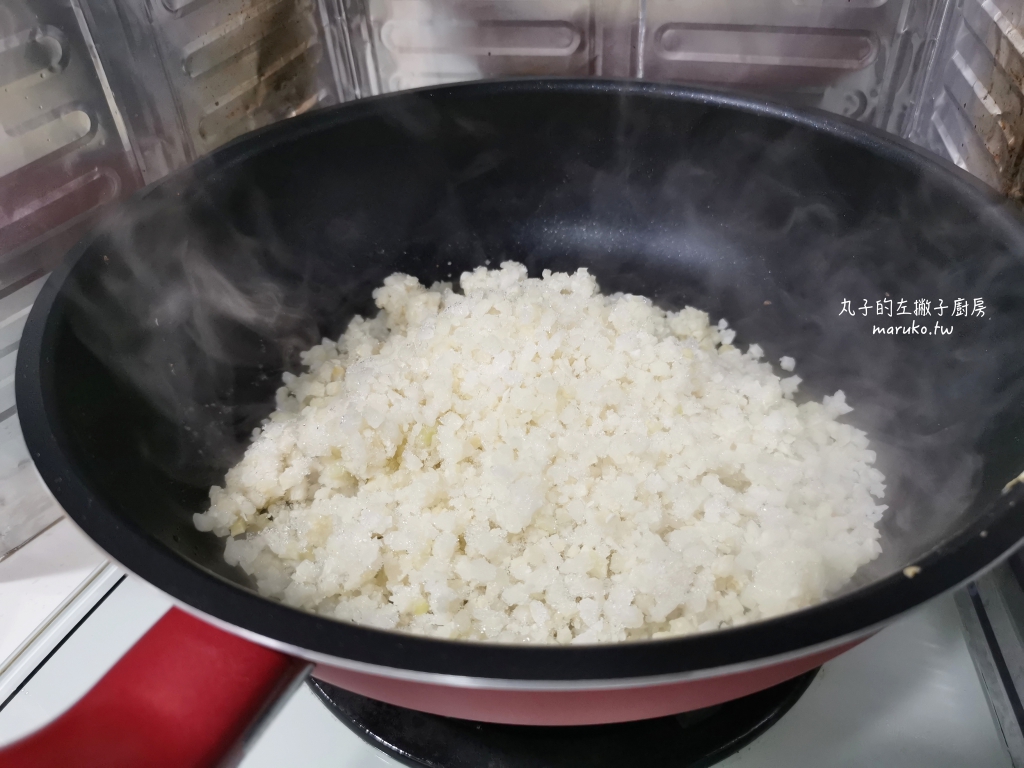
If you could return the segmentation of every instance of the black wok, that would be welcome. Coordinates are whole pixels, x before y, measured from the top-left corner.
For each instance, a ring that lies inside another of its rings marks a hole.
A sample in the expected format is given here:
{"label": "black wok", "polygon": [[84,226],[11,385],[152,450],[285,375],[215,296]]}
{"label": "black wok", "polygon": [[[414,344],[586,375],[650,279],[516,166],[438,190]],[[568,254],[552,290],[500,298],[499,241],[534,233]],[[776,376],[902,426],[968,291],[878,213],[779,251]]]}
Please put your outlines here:
{"label": "black wok", "polygon": [[[319,665],[313,674],[386,700],[433,711],[510,722],[603,722],[701,706],[756,690],[821,663],[914,606],[961,584],[1011,552],[1024,535],[1020,487],[1005,488],[1024,468],[1024,228],[1019,210],[965,173],[903,142],[840,118],[680,87],[593,81],[516,81],[447,87],[355,102],[259,130],[136,196],[75,250],[45,286],[25,328],[17,368],[18,409],[27,443],[41,476],[77,525],[124,567],[223,629]],[[816,607],[748,626],[675,639],[596,647],[530,647],[442,641],[368,629],[300,612],[258,596],[242,572],[224,564],[222,541],[194,529],[192,519],[270,409],[283,370],[298,370],[297,353],[325,336],[337,337],[355,313],[373,313],[371,290],[395,270],[432,282],[504,258],[525,262],[533,273],[588,267],[605,290],[644,294],[666,309],[691,304],[730,321],[740,345],[758,342],[770,360],[795,357],[806,397],[818,398],[842,388],[855,409],[846,419],[868,433],[888,482],[881,557],[861,570],[845,592]],[[928,334],[872,331],[916,324]],[[913,315],[916,299],[930,300],[932,315]],[[952,314],[957,299],[967,301],[967,316]]]}

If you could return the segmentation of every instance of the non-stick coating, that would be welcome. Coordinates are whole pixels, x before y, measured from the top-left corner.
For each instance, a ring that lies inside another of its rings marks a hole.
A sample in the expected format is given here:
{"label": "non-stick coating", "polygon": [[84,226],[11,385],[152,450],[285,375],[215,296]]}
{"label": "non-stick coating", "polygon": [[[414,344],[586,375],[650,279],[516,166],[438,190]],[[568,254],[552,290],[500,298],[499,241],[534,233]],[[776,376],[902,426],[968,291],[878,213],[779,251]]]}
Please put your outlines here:
{"label": "non-stick coating", "polygon": [[[961,582],[1009,551],[1024,534],[1024,520],[1011,509],[1021,491],[1000,492],[1024,467],[1021,333],[1024,328],[1022,224],[1018,215],[966,175],[888,137],[821,114],[797,114],[755,101],[675,87],[601,82],[522,81],[457,86],[358,102],[292,120],[246,137],[131,200],[49,280],[26,326],[18,364],[18,405],[25,436],[41,474],[69,514],[116,560],[176,598],[214,617],[287,645],[390,668],[488,678],[554,680],[633,678],[745,664],[863,631]],[[600,647],[516,647],[432,640],[366,629],[296,611],[256,596],[242,573],[222,562],[223,541],[194,530],[191,519],[271,407],[282,369],[297,370],[297,351],[325,336],[336,337],[355,313],[373,312],[371,290],[395,270],[430,282],[506,259],[523,260],[531,270],[590,268],[605,290],[645,294],[667,309],[691,304],[730,321],[741,345],[760,343],[770,361],[793,355],[807,395],[818,398],[842,388],[856,409],[848,418],[869,433],[888,481],[882,557],[862,570],[847,593],[818,607],[750,626],[681,639]],[[984,317],[943,317],[951,336],[875,335],[870,327],[938,318],[839,316],[845,297],[857,308],[884,299],[985,302]],[[902,570],[911,563],[922,569],[911,579]]]}

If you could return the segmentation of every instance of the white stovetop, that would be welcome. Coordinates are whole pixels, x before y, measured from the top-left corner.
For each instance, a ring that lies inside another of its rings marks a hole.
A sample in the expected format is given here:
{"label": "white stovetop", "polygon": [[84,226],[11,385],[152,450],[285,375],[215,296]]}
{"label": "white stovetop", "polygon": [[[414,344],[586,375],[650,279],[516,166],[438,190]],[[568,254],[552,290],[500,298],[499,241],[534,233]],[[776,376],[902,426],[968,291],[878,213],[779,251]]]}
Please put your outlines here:
{"label": "white stovetop", "polygon": [[[857,648],[825,666],[804,696],[780,722],[746,749],[717,765],[727,768],[1011,768],[1011,762],[993,720],[968,651],[953,598],[946,596],[920,608]],[[21,737],[50,720],[82,695],[170,606],[166,599],[146,584],[123,576],[66,519],[0,563],[0,659],[0,745]],[[305,768],[395,768],[399,766],[352,735],[304,685],[291,699],[246,756],[241,768],[276,768],[295,765]],[[82,621],[105,593],[107,598]]]}

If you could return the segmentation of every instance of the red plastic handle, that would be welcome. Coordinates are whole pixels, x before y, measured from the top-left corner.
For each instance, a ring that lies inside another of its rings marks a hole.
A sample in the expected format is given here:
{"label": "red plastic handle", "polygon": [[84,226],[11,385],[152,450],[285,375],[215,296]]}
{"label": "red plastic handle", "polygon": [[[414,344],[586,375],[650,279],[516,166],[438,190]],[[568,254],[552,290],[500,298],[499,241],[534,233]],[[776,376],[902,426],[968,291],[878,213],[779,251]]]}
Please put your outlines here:
{"label": "red plastic handle", "polygon": [[308,668],[305,662],[255,644],[218,629],[179,610],[171,608],[82,699],[48,726],[0,751],[0,767],[9,768],[210,768],[236,762],[241,756],[240,744],[270,707]]}

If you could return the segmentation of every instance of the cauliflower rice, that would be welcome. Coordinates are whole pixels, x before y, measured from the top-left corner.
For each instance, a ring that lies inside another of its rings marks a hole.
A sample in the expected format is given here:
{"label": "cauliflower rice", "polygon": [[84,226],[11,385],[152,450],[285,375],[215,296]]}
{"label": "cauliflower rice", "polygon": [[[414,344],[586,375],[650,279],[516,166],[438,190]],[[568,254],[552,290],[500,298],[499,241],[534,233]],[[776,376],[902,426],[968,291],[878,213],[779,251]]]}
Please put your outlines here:
{"label": "cauliflower rice", "polygon": [[[744,353],[732,345],[735,332],[693,307],[666,313],[641,296],[603,295],[587,270],[530,279],[524,266],[511,262],[461,275],[461,294],[445,283],[426,288],[409,275],[393,274],[373,295],[382,311],[372,320],[356,317],[338,341],[325,340],[304,354],[305,374],[285,374],[274,411],[222,487],[211,488],[209,511],[195,516],[196,528],[226,537],[225,559],[255,577],[259,592],[296,607],[355,623],[449,638],[532,643],[587,643],[680,635],[738,625],[816,604],[845,584],[859,567],[878,556],[883,479],[864,433],[836,419],[849,411],[843,392],[798,406],[792,399],[801,379],[778,377],[755,343]],[[792,372],[795,362],[786,356],[779,368]]]}

